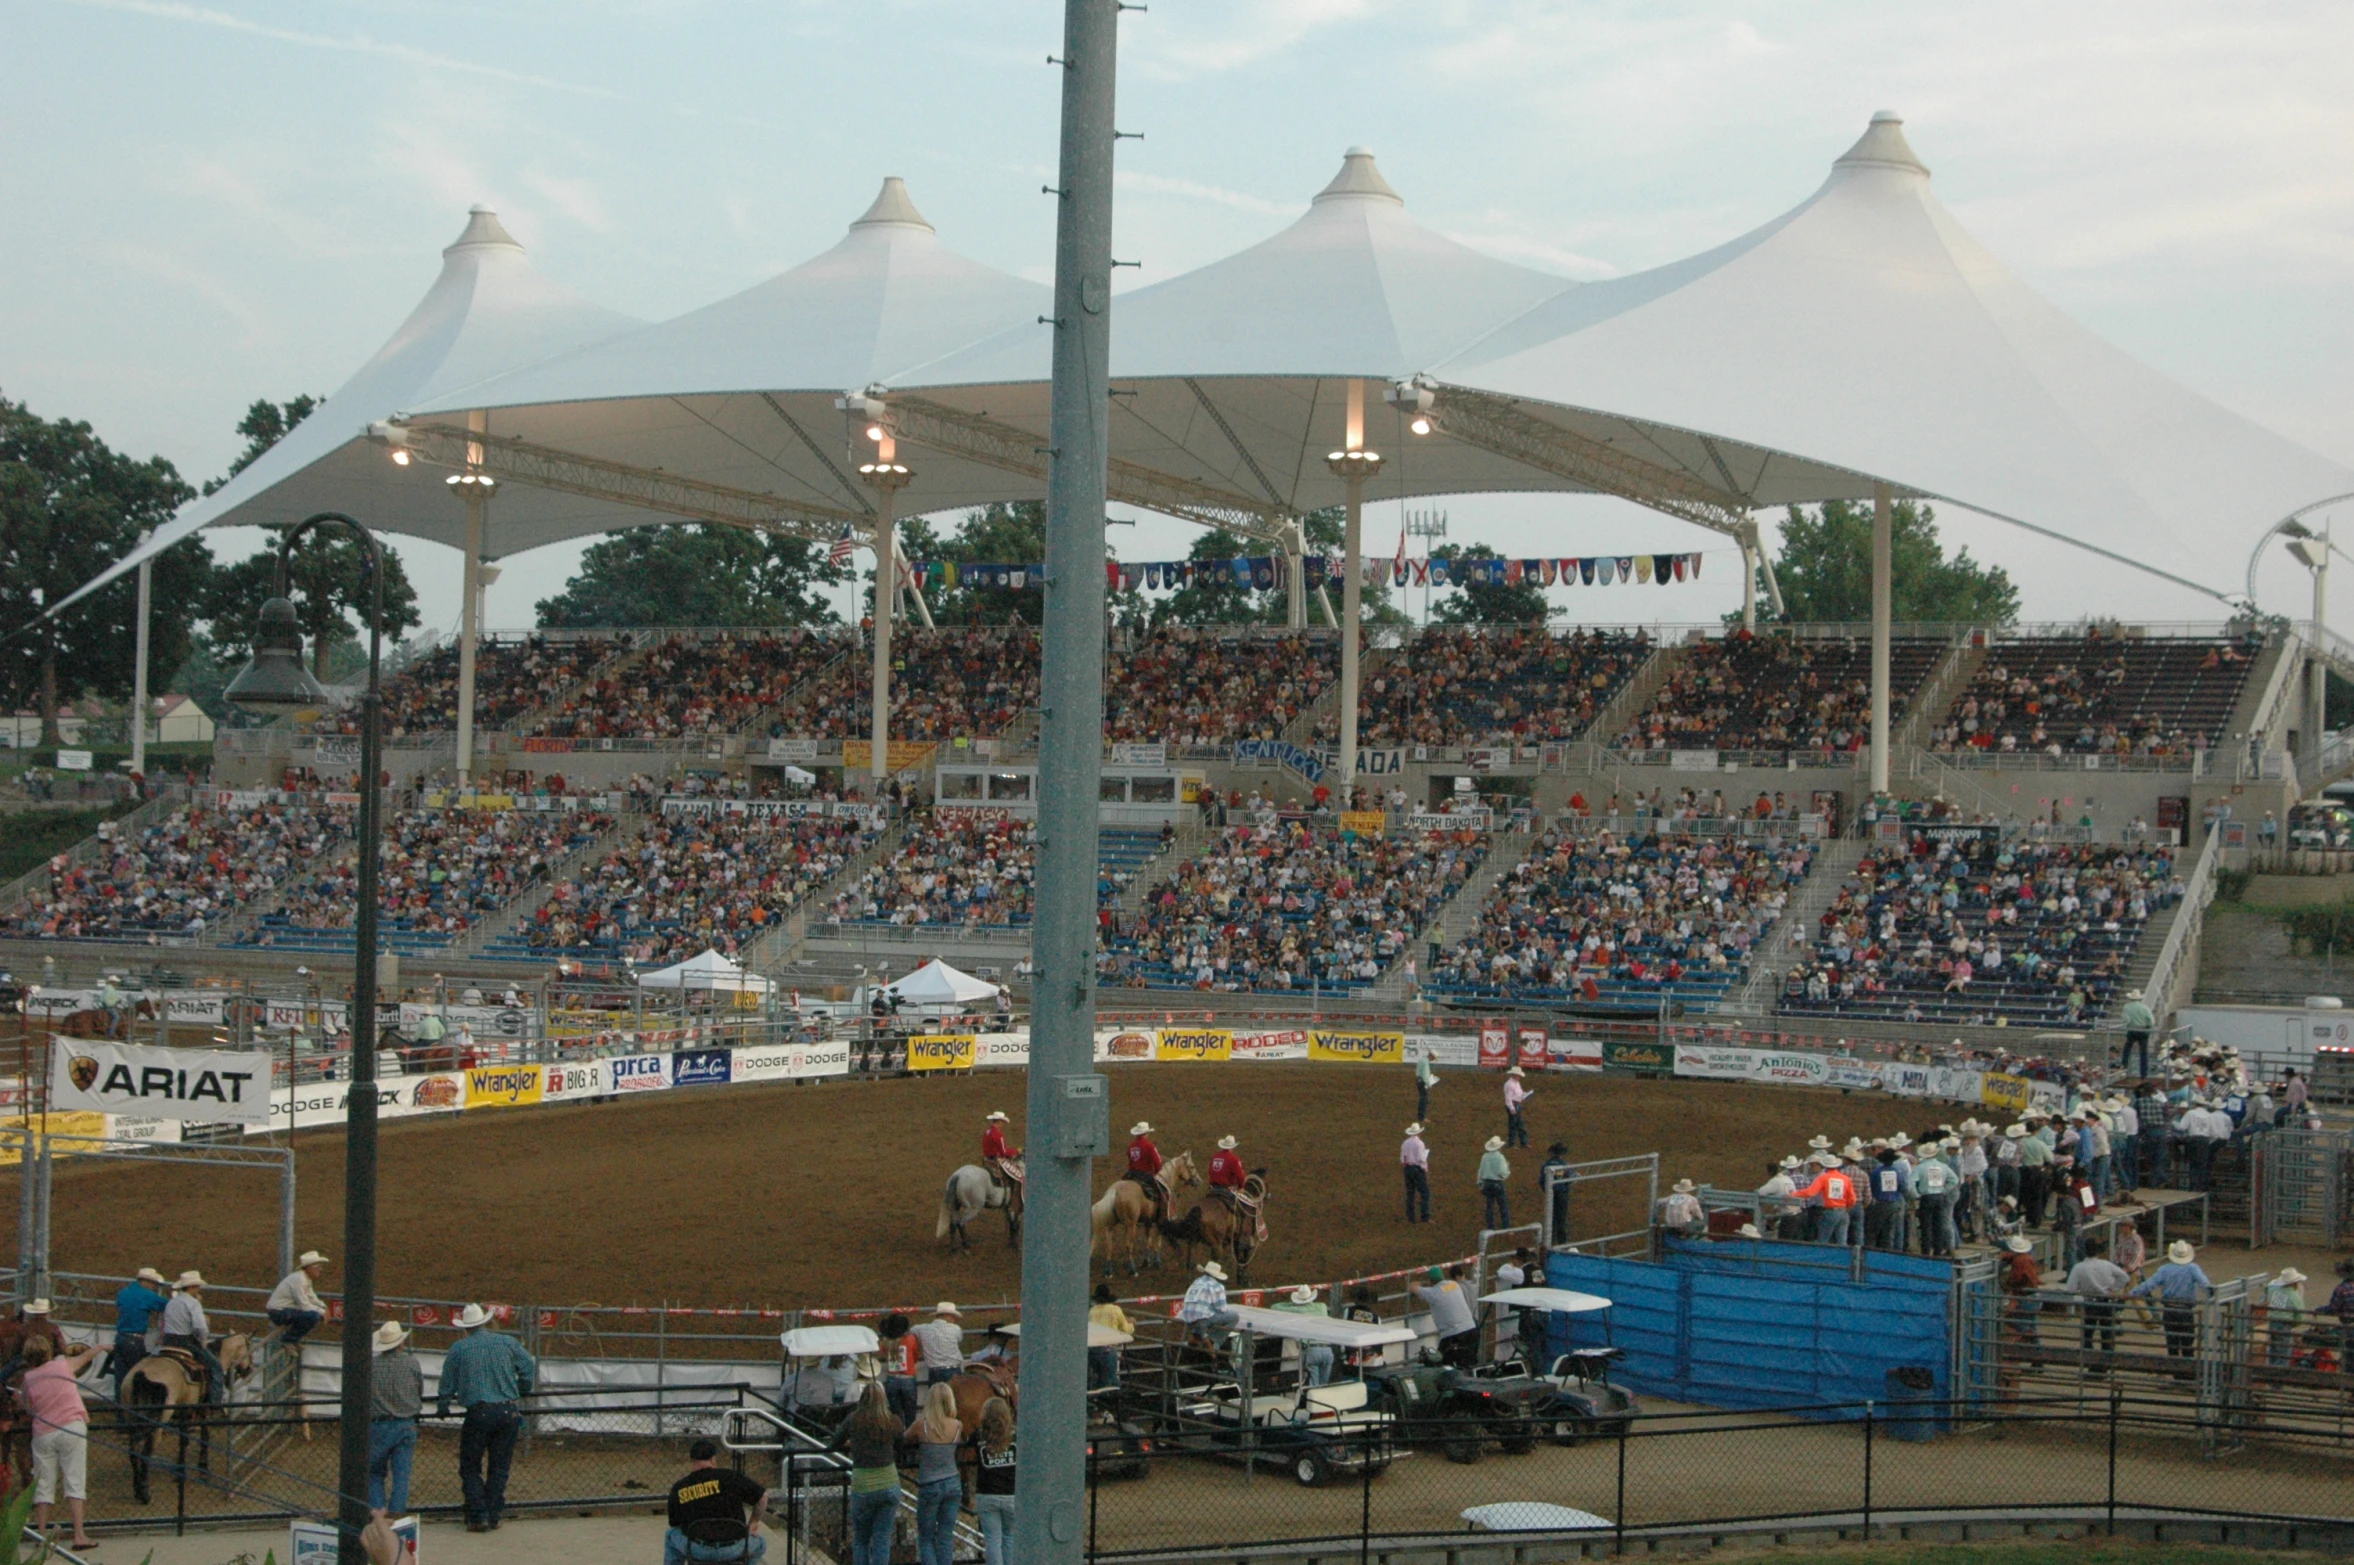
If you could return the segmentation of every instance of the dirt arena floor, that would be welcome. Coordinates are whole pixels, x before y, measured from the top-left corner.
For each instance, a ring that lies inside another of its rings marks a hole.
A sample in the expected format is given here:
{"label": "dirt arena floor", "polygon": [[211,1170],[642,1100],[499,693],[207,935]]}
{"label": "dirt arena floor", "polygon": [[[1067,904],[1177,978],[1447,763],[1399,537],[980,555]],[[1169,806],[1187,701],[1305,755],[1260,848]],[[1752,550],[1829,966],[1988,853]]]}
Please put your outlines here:
{"label": "dirt arena floor", "polygon": [[[457,1120],[388,1122],[382,1132],[379,1291],[386,1296],[516,1303],[850,1308],[951,1298],[970,1303],[1014,1299],[1019,1269],[997,1212],[975,1222],[976,1253],[950,1258],[933,1239],[939,1189],[952,1168],[975,1158],[985,1112],[1001,1106],[1023,1123],[1022,1077],[991,1076],[679,1090],[605,1105],[475,1112]],[[1407,1071],[1302,1065],[1112,1067],[1114,1132],[1149,1118],[1166,1153],[1189,1149],[1204,1163],[1220,1134],[1239,1135],[1247,1162],[1269,1171],[1268,1239],[1250,1273],[1253,1285],[1336,1280],[1469,1253],[1482,1215],[1473,1175],[1485,1139],[1504,1128],[1498,1079],[1485,1073],[1448,1072],[1432,1095],[1434,1223],[1411,1229],[1403,1221],[1395,1149],[1416,1102]],[[1592,1076],[1542,1078],[1528,1113],[1534,1147],[1512,1153],[1514,1218],[1537,1216],[1536,1168],[1556,1138],[1580,1161],[1663,1150],[1663,1182],[1679,1176],[1754,1188],[1768,1159],[1816,1134],[1912,1132],[1953,1112],[1828,1091]],[[268,1286],[276,1269],[277,1185],[267,1173],[60,1163],[55,1182],[51,1265],[60,1271],[127,1274],[140,1265],[201,1268],[213,1281]],[[298,1243],[336,1253],[341,1224],[343,1153],[340,1131],[300,1135]],[[1588,1235],[1640,1224],[1643,1183],[1628,1179],[1579,1199],[1573,1227]],[[17,1207],[14,1173],[0,1172],[0,1254],[12,1254]],[[1182,1288],[1173,1266],[1119,1286],[1123,1295]],[[1107,1159],[1095,1179],[1099,1192],[1116,1172]]]}

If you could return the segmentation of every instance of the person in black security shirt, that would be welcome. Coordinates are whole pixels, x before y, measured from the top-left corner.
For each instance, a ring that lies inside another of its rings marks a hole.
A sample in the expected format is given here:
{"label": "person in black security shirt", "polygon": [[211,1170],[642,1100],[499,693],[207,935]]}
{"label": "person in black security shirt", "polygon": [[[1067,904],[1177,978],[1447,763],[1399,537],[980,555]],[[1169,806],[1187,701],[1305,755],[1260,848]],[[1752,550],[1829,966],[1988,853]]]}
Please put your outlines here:
{"label": "person in black security shirt", "polygon": [[664,1565],[685,1565],[702,1560],[742,1561],[754,1565],[765,1557],[766,1542],[757,1529],[766,1491],[760,1484],[737,1471],[717,1467],[718,1445],[706,1437],[695,1441],[689,1448],[691,1470],[672,1485],[668,1499]]}

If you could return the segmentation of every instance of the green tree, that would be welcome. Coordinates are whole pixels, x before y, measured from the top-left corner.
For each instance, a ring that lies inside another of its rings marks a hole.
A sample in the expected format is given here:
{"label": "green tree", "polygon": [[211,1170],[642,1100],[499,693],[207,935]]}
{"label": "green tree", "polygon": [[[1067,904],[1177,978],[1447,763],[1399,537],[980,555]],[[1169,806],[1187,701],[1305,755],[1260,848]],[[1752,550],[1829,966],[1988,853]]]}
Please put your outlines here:
{"label": "green tree", "polygon": [[[1518,585],[1472,583],[1455,578],[1451,572],[1450,591],[1433,612],[1433,620],[1447,624],[1528,624],[1544,622],[1549,607],[1542,588],[1531,580]],[[1487,545],[1447,545],[1431,550],[1431,558],[1459,562],[1495,560],[1503,558]]]}
{"label": "green tree", "polygon": [[[363,637],[373,598],[363,549],[347,530],[322,528],[306,536],[289,561],[288,589],[303,634],[312,642],[313,674],[325,683],[337,677],[337,649]],[[278,593],[277,574],[283,528],[273,527],[262,550],[213,572],[206,605],[214,650],[239,657],[249,656],[262,603]],[[398,553],[379,535],[377,541],[385,569],[382,632],[387,644],[421,623],[416,594]]]}
{"label": "green tree", "polygon": [[[112,450],[83,422],[45,419],[0,397],[0,623],[24,628],[0,649],[0,697],[16,705],[38,704],[45,743],[56,742],[59,702],[87,695],[120,698],[132,690],[135,658],[136,581],[129,574],[50,621],[40,619],[47,606],[66,598],[134,547],[143,532],[163,525],[194,492],[162,457],[135,459]],[[151,597],[151,668],[174,669],[186,658],[213,561],[205,544],[192,538],[156,557]]]}
{"label": "green tree", "polygon": [[[1340,555],[1345,547],[1346,516],[1344,507],[1332,507],[1309,513],[1301,519],[1309,554]],[[1361,589],[1361,616],[1365,624],[1410,625],[1410,616],[1391,600],[1389,585],[1371,584]],[[1375,541],[1376,529],[1369,519],[1361,529],[1361,550],[1364,558],[1388,558]],[[1315,584],[1311,583],[1308,620],[1311,625],[1323,624],[1321,609],[1313,602]],[[1336,615],[1342,602],[1342,589],[1339,583],[1326,584]]]}
{"label": "green tree", "polygon": [[846,572],[828,562],[825,546],[807,540],[706,523],[636,527],[609,535],[584,552],[581,568],[559,594],[536,604],[539,624],[549,627],[790,626],[829,623],[838,618],[820,589],[846,580]]}
{"label": "green tree", "polygon": [[[1284,619],[1286,598],[1282,591],[1262,592],[1236,584],[1229,568],[1198,575],[1158,604],[1153,617],[1157,624],[1192,625],[1240,623],[1279,623]],[[1221,528],[1197,536],[1187,558],[1194,563],[1224,566],[1237,556],[1247,556],[1268,547]]]}
{"label": "green tree", "polygon": [[[1797,622],[1863,622],[1871,619],[1872,508],[1870,504],[1833,499],[1810,515],[1802,506],[1789,507],[1774,568],[1789,618]],[[1932,507],[1904,499],[1893,506],[1891,531],[1892,617],[1899,622],[1951,622],[2003,627],[2016,622],[2019,610],[2018,590],[2000,567],[1979,565],[1965,548],[1948,559],[1939,541]]]}
{"label": "green tree", "polygon": [[236,432],[246,438],[247,444],[221,478],[209,481],[202,487],[205,495],[215,493],[267,451],[319,406],[321,399],[303,393],[283,405],[259,398],[250,405],[245,416],[236,427]]}
{"label": "green tree", "polygon": [[[908,560],[1031,566],[1046,560],[1045,509],[1042,502],[993,503],[965,515],[954,533],[943,536],[924,518],[914,518],[900,524],[900,548]],[[1044,594],[1035,584],[1018,589],[924,582],[918,583],[937,625],[995,625],[1043,623]],[[867,597],[872,602],[871,572]]]}

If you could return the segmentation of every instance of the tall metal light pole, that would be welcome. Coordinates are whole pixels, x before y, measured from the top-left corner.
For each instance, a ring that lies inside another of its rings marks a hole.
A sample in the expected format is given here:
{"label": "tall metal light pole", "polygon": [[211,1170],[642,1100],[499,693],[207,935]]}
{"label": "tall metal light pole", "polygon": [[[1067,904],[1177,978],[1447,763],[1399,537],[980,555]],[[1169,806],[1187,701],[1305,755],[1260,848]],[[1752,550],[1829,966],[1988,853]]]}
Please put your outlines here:
{"label": "tall metal light pole", "polygon": [[1022,1267],[1023,1339],[1019,1390],[1024,1429],[1019,1447],[1014,1558],[1026,1565],[1077,1565],[1083,1556],[1086,1512],[1085,1385],[1091,1158],[1108,1151],[1108,1083],[1093,1070],[1097,854],[1102,735],[1109,396],[1109,296],[1118,0],[1067,0],[1063,69],[1050,417],[1041,705],[1039,836],[1031,1054],[1027,1082],[1028,1212]]}
{"label": "tall metal light pole", "polygon": [[[144,781],[146,770],[146,730],[148,721],[152,560],[142,560],[137,569],[137,586],[134,685],[130,742],[132,771]],[[143,549],[152,537],[152,529],[141,532],[139,546]]]}
{"label": "tall metal light pole", "polygon": [[1362,446],[1362,381],[1350,381],[1346,446],[1327,455],[1328,468],[1344,481],[1346,498],[1344,602],[1341,619],[1341,685],[1337,796],[1343,809],[1349,808],[1357,760],[1363,573],[1362,548],[1362,513],[1365,482],[1382,467],[1381,455]]}
{"label": "tall metal light pole", "polygon": [[352,1012],[352,1056],[346,1114],[344,1265],[339,1465],[339,1565],[367,1565],[359,1534],[368,1525],[368,1464],[372,1379],[370,1337],[374,1303],[377,1185],[376,1007],[381,697],[380,673],[384,570],[380,550],[369,529],[347,514],[327,512],[313,515],[288,532],[281,544],[276,595],[262,606],[254,656],[225,691],[226,699],[246,709],[276,715],[327,704],[327,692],[302,664],[300,623],[286,595],[292,551],[307,534],[328,524],[349,529],[360,540],[370,595],[368,680],[361,702],[356,950]]}

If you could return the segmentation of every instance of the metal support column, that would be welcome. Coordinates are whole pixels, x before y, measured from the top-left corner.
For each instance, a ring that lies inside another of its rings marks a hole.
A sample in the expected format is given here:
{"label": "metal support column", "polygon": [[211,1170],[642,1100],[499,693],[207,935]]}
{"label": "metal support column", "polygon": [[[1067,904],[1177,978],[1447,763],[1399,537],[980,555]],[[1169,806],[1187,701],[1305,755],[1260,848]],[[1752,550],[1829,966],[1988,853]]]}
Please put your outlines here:
{"label": "metal support column", "polygon": [[1739,541],[1742,562],[1742,597],[1741,612],[1743,628],[1750,631],[1755,629],[1757,570],[1756,552],[1750,540],[1745,537]]}
{"label": "metal support column", "polygon": [[2310,645],[2315,653],[2307,662],[2304,730],[2306,738],[2306,754],[2317,767],[2326,727],[2327,663],[2321,655],[2327,636],[2326,610],[2330,554],[2330,541],[2327,529],[2310,556],[2319,562],[2312,567],[2313,585],[2312,625]]}
{"label": "metal support column", "polygon": [[[143,779],[146,774],[146,734],[150,719],[149,692],[150,635],[152,559],[142,561],[137,568],[137,586],[134,685],[130,728],[131,770]],[[144,549],[153,536],[151,529],[142,531],[138,545]]]}
{"label": "metal support column", "polygon": [[1024,1339],[1019,1390],[1024,1426],[1017,1471],[1019,1505],[1012,1557],[1030,1565],[1079,1565],[1086,1542],[1085,1387],[1092,1149],[1100,1132],[1080,1134],[1080,1106],[1102,1113],[1109,1087],[1093,1070],[1097,855],[1106,598],[1105,511],[1109,481],[1109,289],[1118,0],[1066,0],[1055,274],[1040,735],[1037,895],[1033,939],[1036,964],[1026,1102],[1030,1157],[1022,1280]]}
{"label": "metal support column", "polygon": [[1328,454],[1327,465],[1345,484],[1346,507],[1340,677],[1338,777],[1336,791],[1343,808],[1348,807],[1357,761],[1363,590],[1362,516],[1365,481],[1380,470],[1381,455],[1363,447],[1363,381],[1348,381],[1345,439],[1341,450]]}
{"label": "metal support column", "polygon": [[[896,607],[898,570],[894,510],[897,484],[875,481],[880,475],[868,475],[878,493],[873,542],[876,565],[873,611],[871,745],[873,782],[878,793],[890,774],[888,756],[892,624]],[[892,463],[892,441],[885,438],[877,466]]]}
{"label": "metal support column", "polygon": [[1876,484],[1874,492],[1872,574],[1870,785],[1875,793],[1885,793],[1889,787],[1892,584],[1892,492],[1886,484]]}
{"label": "metal support column", "polygon": [[1287,625],[1293,629],[1303,629],[1306,625],[1306,548],[1303,526],[1295,519],[1290,522],[1285,544],[1287,573]]}
{"label": "metal support column", "polygon": [[473,760],[476,677],[482,589],[480,570],[484,544],[485,498],[479,485],[467,485],[464,491],[465,525],[460,636],[459,645],[455,768],[461,781],[471,776]]}

